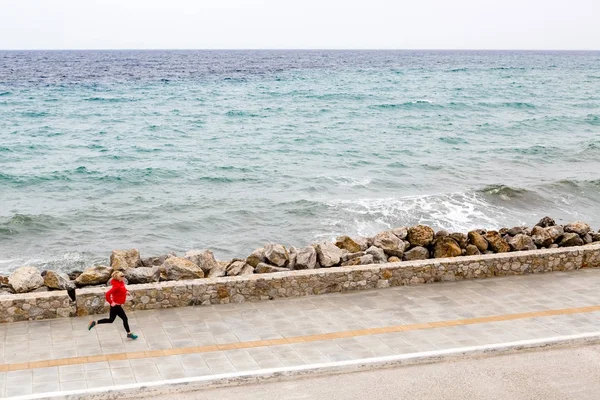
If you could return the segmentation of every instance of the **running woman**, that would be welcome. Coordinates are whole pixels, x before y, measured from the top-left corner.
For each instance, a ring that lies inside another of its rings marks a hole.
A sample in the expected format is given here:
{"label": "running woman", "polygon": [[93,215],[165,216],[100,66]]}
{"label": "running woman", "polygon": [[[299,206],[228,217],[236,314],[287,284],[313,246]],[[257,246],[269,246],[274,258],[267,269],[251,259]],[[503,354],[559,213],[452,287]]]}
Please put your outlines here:
{"label": "running woman", "polygon": [[134,340],[138,338],[138,336],[132,333],[129,326],[127,316],[122,307],[126,300],[127,290],[125,286],[123,273],[120,271],[115,271],[112,275],[111,285],[112,285],[111,289],[106,292],[105,296],[106,300],[111,306],[109,318],[101,319],[97,321],[90,321],[88,328],[90,330],[98,324],[113,323],[117,316],[118,316],[122,319],[124,327],[127,333],[127,337]]}

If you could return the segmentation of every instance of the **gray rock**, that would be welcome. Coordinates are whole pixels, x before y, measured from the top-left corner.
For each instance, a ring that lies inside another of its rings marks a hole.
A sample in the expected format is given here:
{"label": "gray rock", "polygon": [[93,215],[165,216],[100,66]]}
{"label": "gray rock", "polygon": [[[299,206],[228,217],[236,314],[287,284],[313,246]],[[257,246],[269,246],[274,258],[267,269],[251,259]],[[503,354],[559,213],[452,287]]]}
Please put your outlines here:
{"label": "gray rock", "polygon": [[211,269],[206,277],[209,278],[213,278],[222,277],[226,275],[226,268],[228,264],[226,262],[225,265],[218,263],[218,266]]}
{"label": "gray rock", "polygon": [[263,247],[264,248],[259,248],[254,250],[246,259],[247,263],[253,267],[256,267],[260,262],[266,263],[267,259],[265,255],[265,248]]}
{"label": "gray rock", "polygon": [[542,218],[536,225],[537,226],[543,227],[543,228],[551,226],[555,226],[556,224],[554,220],[550,217],[546,216]]}
{"label": "gray rock", "polygon": [[479,251],[483,253],[483,252],[487,251],[489,245],[487,241],[482,234],[478,231],[473,230],[475,231],[470,231],[468,234],[469,243],[477,247]]}
{"label": "gray rock", "polygon": [[364,265],[375,264],[375,261],[373,255],[369,254],[365,254],[364,256],[360,257],[360,265]]}
{"label": "gray rock", "polygon": [[297,250],[296,260],[295,267],[293,267],[297,270],[306,269],[315,269],[317,265],[317,252],[315,248],[311,246],[307,246]]}
{"label": "gray rock", "polygon": [[69,290],[75,288],[75,283],[70,280],[68,275],[64,273],[55,271],[46,271],[46,274],[44,276],[44,285],[49,288],[57,290]]}
{"label": "gray rock", "polygon": [[16,293],[24,293],[32,291],[44,285],[44,279],[41,275],[40,271],[36,267],[25,266],[17,269],[9,275],[8,279],[9,285],[13,288]]}
{"label": "gray rock", "polygon": [[289,262],[289,254],[287,250],[284,245],[278,244],[271,244],[273,243],[265,245],[265,256],[270,263],[278,267],[285,267]]}
{"label": "gray rock", "polygon": [[336,240],[336,246],[341,249],[344,249],[351,253],[355,253],[361,251],[361,247],[360,244],[348,236],[343,235],[345,236],[339,236]]}
{"label": "gray rock", "polygon": [[273,266],[265,263],[259,263],[255,269],[255,273],[260,273],[258,274],[267,273],[280,272],[291,271],[287,268]]}
{"label": "gray rock", "polygon": [[572,232],[566,232],[563,236],[559,244],[560,247],[582,246],[584,243],[583,239],[576,233]]}
{"label": "gray rock", "polygon": [[418,226],[413,226],[408,229],[408,233],[407,238],[412,246],[421,246],[425,247],[429,245],[433,242],[434,238],[434,233],[433,229],[427,226],[421,225],[416,225]]}
{"label": "gray rock", "polygon": [[582,237],[584,244],[589,244],[593,242],[593,241],[592,237],[590,233],[589,233]]}
{"label": "gray rock", "polygon": [[384,253],[389,256],[396,256],[402,258],[404,251],[404,242],[391,232],[390,231],[386,231],[378,234],[373,238],[373,246],[383,249]]}
{"label": "gray rock", "polygon": [[448,231],[444,230],[439,230],[441,231],[436,232],[434,237],[436,238],[434,239],[442,238],[440,237],[445,237],[449,236],[450,233]]}
{"label": "gray rock", "polygon": [[254,274],[255,270],[255,268],[248,264],[244,265],[244,266],[239,274],[239,276],[248,275]]}
{"label": "gray rock", "polygon": [[428,259],[429,257],[429,250],[426,248],[421,246],[417,246],[404,253],[404,255],[403,259],[407,261]]}
{"label": "gray rock", "polygon": [[[223,270],[215,258],[213,252],[209,250],[202,250],[194,249],[186,252],[183,258],[190,261],[200,268],[203,271],[204,275],[208,275],[212,269]],[[169,257],[168,259],[174,257]]]}
{"label": "gray rock", "polygon": [[456,241],[459,245],[461,249],[466,249],[466,248],[469,243],[468,237],[466,234],[457,232],[455,233],[451,233],[449,236]]}
{"label": "gray rock", "polygon": [[359,258],[366,254],[364,251],[358,251],[360,252],[352,253],[346,253],[342,255],[341,260],[343,263],[352,259]]}
{"label": "gray rock", "polygon": [[536,225],[532,230],[531,237],[538,248],[542,248],[542,247],[546,248],[550,246],[554,241],[552,237],[548,231],[544,228],[538,225]]}
{"label": "gray rock", "polygon": [[297,249],[293,246],[291,246],[289,252],[289,262],[287,266],[286,267],[291,270],[294,270],[297,259]]}
{"label": "gray rock", "polygon": [[160,280],[162,266],[154,266],[152,267],[147,267],[129,268],[124,271],[124,276],[127,281],[131,284],[141,284],[157,282]]}
{"label": "gray rock", "polygon": [[404,241],[407,238],[408,234],[408,228],[406,227],[397,227],[399,228],[395,228],[390,231],[400,239]]}
{"label": "gray rock", "polygon": [[111,275],[113,271],[111,267],[105,266],[94,266],[89,268],[88,268],[81,274],[76,278],[75,283],[77,287],[92,285],[105,284],[109,280]]}
{"label": "gray rock", "polygon": [[[164,277],[168,280],[176,280],[195,279],[204,278],[205,275],[204,270],[195,263],[188,259],[180,257],[168,257],[163,264],[163,271]],[[217,263],[217,268],[220,267]]]}
{"label": "gray rock", "polygon": [[442,236],[435,239],[433,252],[434,258],[445,258],[456,257],[462,255],[461,249],[459,245],[455,240],[448,236]]}
{"label": "gray rock", "polygon": [[375,246],[372,246],[367,249],[365,253],[373,256],[374,262],[377,263],[383,263],[387,262],[387,258],[383,250]]}
{"label": "gray rock", "polygon": [[110,265],[112,269],[116,271],[118,270],[122,271],[129,268],[136,268],[142,266],[142,264],[139,251],[136,249],[132,249],[128,250],[113,250],[110,259]]}
{"label": "gray rock", "polygon": [[176,256],[175,252],[168,254],[159,256],[151,257],[146,258],[141,260],[142,266],[148,268],[150,268],[156,266],[162,266],[165,260],[170,256]]}
{"label": "gray rock", "polygon": [[523,234],[524,230],[522,229],[525,227],[515,227],[508,229],[507,234],[514,237],[515,236],[519,234]]}
{"label": "gray rock", "polygon": [[564,227],[564,231],[567,233],[575,233],[582,237],[589,233],[591,231],[591,227],[586,223],[579,221],[576,222],[568,224]]}
{"label": "gray rock", "polygon": [[523,234],[517,234],[517,235],[509,239],[508,242],[512,250],[517,251],[535,250],[537,248],[532,238]]}
{"label": "gray rock", "polygon": [[340,263],[341,257],[343,253],[335,244],[328,242],[323,242],[315,245],[319,262],[322,267],[331,267],[336,265]]}
{"label": "gray rock", "polygon": [[467,246],[466,249],[465,255],[469,256],[474,255],[480,255],[481,253],[477,246],[471,244]]}

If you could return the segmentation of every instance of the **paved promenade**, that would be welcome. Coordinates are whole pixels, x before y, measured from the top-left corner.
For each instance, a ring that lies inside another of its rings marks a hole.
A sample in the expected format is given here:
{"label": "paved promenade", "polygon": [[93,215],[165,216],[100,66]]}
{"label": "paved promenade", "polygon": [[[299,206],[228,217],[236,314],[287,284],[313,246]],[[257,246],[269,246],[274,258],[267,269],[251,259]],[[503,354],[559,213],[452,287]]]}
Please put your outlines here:
{"label": "paved promenade", "polygon": [[581,270],[567,273],[555,273],[403,287],[345,294],[335,294],[252,303],[193,307],[129,313],[130,326],[140,337],[135,341],[127,340],[120,319],[111,325],[99,325],[91,331],[86,330],[89,317],[0,324],[0,397],[22,396],[31,394],[115,386],[127,384],[331,362],[551,337],[600,331],[600,270]]}

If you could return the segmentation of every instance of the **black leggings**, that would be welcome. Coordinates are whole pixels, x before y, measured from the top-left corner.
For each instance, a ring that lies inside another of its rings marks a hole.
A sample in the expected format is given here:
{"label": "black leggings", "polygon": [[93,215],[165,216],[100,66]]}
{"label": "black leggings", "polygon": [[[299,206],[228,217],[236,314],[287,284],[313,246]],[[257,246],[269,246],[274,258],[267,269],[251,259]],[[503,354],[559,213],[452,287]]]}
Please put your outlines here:
{"label": "black leggings", "polygon": [[130,333],[130,329],[128,323],[128,319],[125,312],[121,306],[122,305],[114,305],[116,306],[111,306],[110,310],[110,314],[109,318],[102,319],[97,321],[98,324],[113,323],[118,315],[123,321],[123,325],[127,333]]}

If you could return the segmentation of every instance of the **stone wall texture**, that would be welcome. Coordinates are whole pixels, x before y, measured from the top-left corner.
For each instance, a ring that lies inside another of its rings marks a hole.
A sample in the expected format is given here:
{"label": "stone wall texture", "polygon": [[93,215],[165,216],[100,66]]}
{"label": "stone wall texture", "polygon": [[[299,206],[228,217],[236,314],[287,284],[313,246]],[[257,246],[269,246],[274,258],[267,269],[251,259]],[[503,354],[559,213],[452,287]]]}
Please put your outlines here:
{"label": "stone wall texture", "polygon": [[[579,247],[549,249],[486,255],[356,266],[315,269],[231,277],[212,278],[133,285],[129,285],[130,297],[124,308],[131,310],[145,310],[186,306],[236,303],[360,290],[392,287],[396,286],[524,274],[544,273],[554,271],[569,271],[584,268],[600,268],[600,245],[587,245]],[[0,296],[0,322],[53,318],[108,313],[109,307],[104,298],[107,287],[77,289],[76,302],[72,302],[65,291],[59,291]]]}

